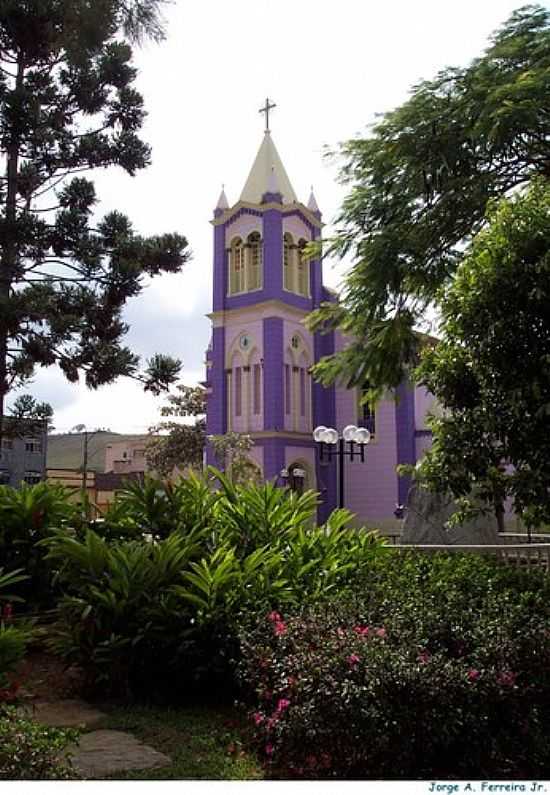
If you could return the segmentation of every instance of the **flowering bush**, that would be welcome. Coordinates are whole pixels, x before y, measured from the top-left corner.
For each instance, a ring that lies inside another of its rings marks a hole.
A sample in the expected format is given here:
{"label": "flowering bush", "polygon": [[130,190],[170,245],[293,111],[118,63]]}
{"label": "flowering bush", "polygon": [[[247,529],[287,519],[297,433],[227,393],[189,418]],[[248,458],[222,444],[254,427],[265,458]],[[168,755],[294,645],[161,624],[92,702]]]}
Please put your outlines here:
{"label": "flowering bush", "polygon": [[[392,778],[531,776],[544,774],[550,730],[550,626],[548,602],[529,586],[537,585],[538,574],[529,579],[491,562],[455,560],[460,576],[451,577],[446,599],[433,598],[443,587],[438,578],[448,561],[417,556],[400,563],[409,572],[408,587],[396,593],[394,561],[388,557],[385,586],[380,568],[363,600],[307,608],[291,614],[273,612],[264,617],[252,633],[243,634],[240,674],[253,705],[250,714],[259,747],[275,775],[310,778]],[[493,574],[486,579],[484,596],[479,587],[466,588],[477,569]],[[414,575],[423,572],[425,590],[414,589]]]}

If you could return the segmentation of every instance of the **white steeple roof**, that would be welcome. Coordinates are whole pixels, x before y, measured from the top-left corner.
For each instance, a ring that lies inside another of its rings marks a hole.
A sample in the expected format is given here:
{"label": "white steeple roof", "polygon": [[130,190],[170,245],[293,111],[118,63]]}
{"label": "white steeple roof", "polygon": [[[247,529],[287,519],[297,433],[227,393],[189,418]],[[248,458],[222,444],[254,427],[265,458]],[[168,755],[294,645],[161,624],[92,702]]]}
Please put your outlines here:
{"label": "white steeple roof", "polygon": [[262,203],[262,197],[265,193],[273,192],[269,187],[275,184],[284,204],[297,202],[297,198],[271,136],[270,131],[264,132],[264,137],[240,197],[241,201],[257,204]]}
{"label": "white steeple roof", "polygon": [[319,212],[319,208],[313,191],[313,186],[312,186],[307,206],[309,210],[315,213],[315,212]]}
{"label": "white steeple roof", "polygon": [[216,205],[216,209],[225,210],[229,208],[229,204],[225,192],[224,188],[223,186]]}

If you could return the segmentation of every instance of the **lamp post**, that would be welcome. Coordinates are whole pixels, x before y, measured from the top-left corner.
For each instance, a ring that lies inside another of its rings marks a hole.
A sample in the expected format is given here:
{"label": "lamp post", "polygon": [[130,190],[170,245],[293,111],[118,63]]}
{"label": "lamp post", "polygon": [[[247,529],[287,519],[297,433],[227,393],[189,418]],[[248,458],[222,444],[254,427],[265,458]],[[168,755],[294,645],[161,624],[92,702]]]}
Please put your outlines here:
{"label": "lamp post", "polygon": [[338,508],[344,508],[344,489],[345,469],[344,464],[345,458],[349,457],[352,462],[357,457],[363,464],[365,460],[365,447],[370,443],[371,435],[367,429],[353,425],[347,425],[340,435],[336,429],[319,426],[313,431],[313,438],[319,445],[319,455],[320,461],[332,461],[333,455],[338,461],[339,483]]}

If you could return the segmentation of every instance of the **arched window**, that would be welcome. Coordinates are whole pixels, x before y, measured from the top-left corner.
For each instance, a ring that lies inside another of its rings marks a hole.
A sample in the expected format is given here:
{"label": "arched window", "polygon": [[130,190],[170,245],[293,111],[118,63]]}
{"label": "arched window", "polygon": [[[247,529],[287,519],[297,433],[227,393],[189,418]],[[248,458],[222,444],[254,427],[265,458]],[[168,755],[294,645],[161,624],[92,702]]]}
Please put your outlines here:
{"label": "arched window", "polygon": [[293,266],[293,260],[294,244],[292,236],[288,233],[285,233],[283,239],[283,285],[285,290],[294,291]]}
{"label": "arched window", "polygon": [[247,239],[248,252],[247,287],[247,291],[257,290],[261,288],[262,278],[262,241],[259,232],[252,232]]}
{"label": "arched window", "polygon": [[230,259],[229,266],[230,270],[229,289],[229,294],[234,294],[244,292],[245,288],[245,268],[244,247],[241,238],[236,238],[232,241],[229,255]]}
{"label": "arched window", "polygon": [[298,242],[297,257],[297,267],[296,292],[301,295],[306,297],[309,296],[309,262],[304,256],[304,250],[307,244],[307,240],[302,239]]}

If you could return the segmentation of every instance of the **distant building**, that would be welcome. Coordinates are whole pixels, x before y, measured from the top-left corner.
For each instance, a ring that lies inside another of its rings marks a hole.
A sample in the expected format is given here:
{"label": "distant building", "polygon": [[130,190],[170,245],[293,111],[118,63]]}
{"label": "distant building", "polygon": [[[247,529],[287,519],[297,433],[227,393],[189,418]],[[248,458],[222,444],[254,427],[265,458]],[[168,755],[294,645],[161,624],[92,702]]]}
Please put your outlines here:
{"label": "distant building", "polygon": [[23,482],[32,485],[45,480],[47,447],[47,422],[40,423],[35,421],[29,422],[29,435],[24,435],[24,426],[17,435],[13,434],[12,427],[13,419],[7,416],[4,420],[4,428],[0,448],[0,485],[7,485],[18,488]]}
{"label": "distant building", "polygon": [[105,472],[122,474],[127,473],[142,473],[148,470],[145,455],[145,449],[147,444],[153,437],[146,435],[108,444],[105,450]]}
{"label": "distant building", "polygon": [[[123,474],[88,471],[86,479],[86,491],[89,499],[92,504],[92,516],[95,518],[105,512],[114,501],[117,493],[126,487],[128,483],[142,480],[143,473],[133,473]],[[78,501],[81,497],[83,482],[82,471],[77,469],[61,468],[47,469],[47,479],[49,483],[61,485],[73,491],[72,501]]]}

